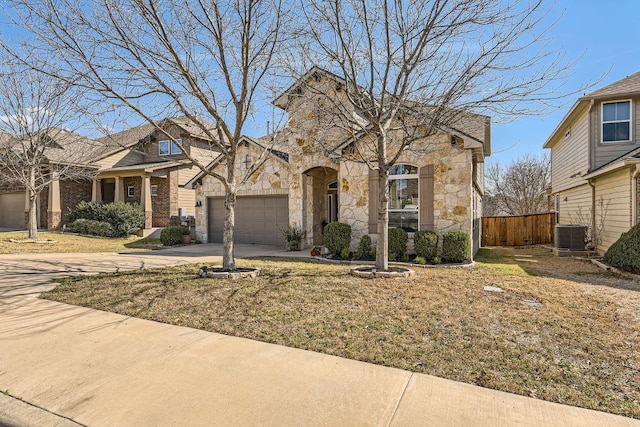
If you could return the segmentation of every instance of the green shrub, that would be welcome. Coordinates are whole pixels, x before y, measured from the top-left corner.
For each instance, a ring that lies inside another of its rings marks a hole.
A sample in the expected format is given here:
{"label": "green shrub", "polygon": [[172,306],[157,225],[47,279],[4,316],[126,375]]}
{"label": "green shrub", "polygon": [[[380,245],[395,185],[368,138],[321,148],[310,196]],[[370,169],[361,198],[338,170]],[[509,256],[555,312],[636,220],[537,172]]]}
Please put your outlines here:
{"label": "green shrub", "polygon": [[340,255],[342,259],[349,259],[350,251],[348,247],[346,247],[341,250]]}
{"label": "green shrub", "polygon": [[405,252],[402,256],[401,259],[401,261],[405,263],[409,261],[409,257],[408,253]]}
{"label": "green shrub", "polygon": [[169,226],[164,228],[161,232],[160,238],[161,242],[164,246],[172,246],[181,243],[183,234],[184,235],[190,234],[190,231],[188,227],[180,226]]}
{"label": "green shrub", "polygon": [[364,235],[360,240],[356,254],[353,256],[357,259],[369,258],[372,257],[373,250],[371,237],[368,235]]}
{"label": "green shrub", "polygon": [[419,264],[424,265],[428,262],[427,261],[424,257],[418,256],[415,259],[415,263]]}
{"label": "green shrub", "polygon": [[417,256],[425,259],[431,261],[437,256],[438,234],[431,231],[419,231],[414,234],[414,246]]}
{"label": "green shrub", "polygon": [[610,266],[626,271],[634,273],[640,273],[640,223],[630,229],[628,232],[622,234],[618,240],[610,246],[603,257],[603,261]]}
{"label": "green shrub", "polygon": [[82,234],[106,237],[114,237],[115,233],[111,224],[106,222],[84,219],[78,219],[69,224],[72,231],[77,233]]}
{"label": "green shrub", "polygon": [[468,233],[458,230],[451,230],[443,233],[443,249],[442,258],[448,262],[461,262],[470,258],[470,238]]}
{"label": "green shrub", "polygon": [[102,215],[103,209],[103,203],[95,202],[90,202],[82,201],[72,208],[69,208],[69,212],[67,216],[67,220],[72,223],[79,219],[91,220],[96,221],[104,221],[104,215]]}
{"label": "green shrub", "polygon": [[389,228],[388,233],[388,249],[389,259],[390,261],[393,255],[393,260],[402,259],[403,255],[407,253],[408,234],[405,230],[398,228]]}
{"label": "green shrub", "polygon": [[350,247],[351,239],[351,227],[347,224],[337,222],[333,222],[326,225],[324,229],[324,246],[327,247],[330,252],[338,256],[342,250]]}
{"label": "green shrub", "polygon": [[110,224],[116,237],[120,237],[135,233],[139,229],[145,226],[145,216],[144,212],[139,204],[132,204],[123,202],[111,203],[87,202],[81,202],[69,211],[68,218],[69,222],[74,222],[79,219],[105,222]]}

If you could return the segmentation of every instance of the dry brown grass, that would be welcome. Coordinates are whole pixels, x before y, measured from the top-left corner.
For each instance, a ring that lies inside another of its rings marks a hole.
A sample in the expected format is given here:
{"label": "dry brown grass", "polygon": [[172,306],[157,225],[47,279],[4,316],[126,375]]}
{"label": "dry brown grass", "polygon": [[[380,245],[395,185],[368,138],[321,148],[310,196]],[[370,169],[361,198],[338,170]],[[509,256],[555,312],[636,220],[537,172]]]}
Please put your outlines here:
{"label": "dry brown grass", "polygon": [[[0,254],[31,253],[87,253],[110,252],[132,252],[144,250],[151,250],[158,246],[160,240],[156,239],[128,238],[117,238],[112,239],[81,236],[73,234],[57,232],[38,232],[39,239],[43,240],[56,241],[54,242],[35,242],[25,241],[28,236],[26,231],[17,231],[15,232],[0,232]],[[19,240],[19,242],[13,242],[10,240]]]}
{"label": "dry brown grass", "polygon": [[[640,418],[640,315],[640,284],[601,271],[586,262],[552,258],[545,249],[495,249],[485,251],[476,267],[463,269],[438,268],[420,269],[416,278],[407,280],[365,280],[351,277],[346,266],[272,260],[250,260],[241,264],[262,267],[264,275],[257,280],[217,281],[195,278],[197,265],[137,273],[70,279],[45,296],[50,299],[180,325],[316,351],[437,376],[557,402]],[[483,291],[485,285],[499,286],[506,292],[492,293]],[[524,304],[525,300],[542,302],[542,307],[534,308]]]}

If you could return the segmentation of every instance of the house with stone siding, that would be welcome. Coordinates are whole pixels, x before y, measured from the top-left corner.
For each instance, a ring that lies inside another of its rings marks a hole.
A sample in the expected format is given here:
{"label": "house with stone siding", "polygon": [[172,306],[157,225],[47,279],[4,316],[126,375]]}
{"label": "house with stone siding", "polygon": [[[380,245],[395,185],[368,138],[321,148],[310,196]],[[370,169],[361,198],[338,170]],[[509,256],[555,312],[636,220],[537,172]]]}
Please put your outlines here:
{"label": "house with stone siding", "polygon": [[[42,192],[38,202],[39,226],[48,229],[60,228],[65,223],[70,208],[81,201],[120,202],[140,203],[146,214],[145,235],[155,229],[179,223],[180,217],[195,215],[195,190],[184,187],[199,171],[166,136],[152,124],[145,124],[95,140],[89,139],[74,133],[60,130],[53,137],[56,149],[48,149],[47,156],[51,161],[62,161],[69,150],[86,151],[84,167],[96,169],[95,179],[72,181],[68,180],[54,181]],[[159,123],[161,127],[187,149],[189,153],[203,163],[208,165],[217,155],[204,132],[196,125],[185,117],[167,118]],[[5,185],[0,190],[0,227],[24,227],[25,220],[26,192],[19,185],[11,186]]]}
{"label": "house with stone siding", "polygon": [[[379,191],[376,171],[361,162],[351,160],[341,154],[364,141],[351,138],[341,129],[325,125],[300,95],[301,87],[295,84],[273,102],[288,113],[288,122],[285,130],[260,138],[248,138],[239,151],[237,167],[241,173],[261,156],[265,147],[274,146],[270,156],[256,171],[238,193],[235,217],[235,242],[240,243],[265,244],[284,244],[279,230],[290,224],[303,228],[307,233],[306,245],[321,245],[324,226],[333,221],[345,222],[352,227],[352,250],[363,236],[368,234],[375,242],[377,230],[377,203]],[[410,233],[420,230],[430,230],[441,234],[449,230],[463,230],[471,235],[475,254],[480,245],[480,230],[481,202],[484,190],[484,158],[490,154],[490,117],[466,113],[456,129],[443,129],[418,141],[414,149],[404,151],[390,175],[390,197],[389,227],[401,227]],[[222,242],[224,189],[220,181],[200,172],[187,186],[196,189],[196,237],[203,242]],[[318,69],[313,69],[300,79],[312,78],[324,90],[339,90],[335,76]],[[325,144],[321,147],[314,143],[321,131]],[[326,151],[327,146],[335,147],[334,152]],[[429,149],[421,150],[420,145]]]}
{"label": "house with stone siding", "polygon": [[544,147],[551,150],[552,190],[559,224],[580,224],[588,227],[592,247],[602,254],[625,232],[640,222],[640,71],[584,96],[578,99],[545,142]]}

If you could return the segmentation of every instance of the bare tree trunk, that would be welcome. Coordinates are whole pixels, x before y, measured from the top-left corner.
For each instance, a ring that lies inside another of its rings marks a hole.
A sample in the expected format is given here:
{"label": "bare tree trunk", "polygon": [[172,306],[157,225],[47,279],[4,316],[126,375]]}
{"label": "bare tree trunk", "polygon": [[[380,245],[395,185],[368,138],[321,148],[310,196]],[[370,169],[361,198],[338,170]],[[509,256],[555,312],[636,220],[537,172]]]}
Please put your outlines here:
{"label": "bare tree trunk", "polygon": [[29,198],[29,203],[28,222],[27,226],[29,239],[38,240],[37,219],[37,194],[34,189],[35,187],[35,168],[31,167],[29,171],[29,185],[27,186],[27,190]]}
{"label": "bare tree trunk", "polygon": [[389,201],[387,196],[389,191],[388,185],[389,187],[388,170],[379,169],[378,181],[379,185],[378,217],[377,230],[378,235],[376,249],[376,270],[388,270],[388,222],[389,218],[388,211],[388,207]]}
{"label": "bare tree trunk", "polygon": [[237,195],[235,190],[227,190],[225,198],[225,206],[223,236],[223,268],[228,271],[235,270],[234,243],[235,213],[235,207]]}

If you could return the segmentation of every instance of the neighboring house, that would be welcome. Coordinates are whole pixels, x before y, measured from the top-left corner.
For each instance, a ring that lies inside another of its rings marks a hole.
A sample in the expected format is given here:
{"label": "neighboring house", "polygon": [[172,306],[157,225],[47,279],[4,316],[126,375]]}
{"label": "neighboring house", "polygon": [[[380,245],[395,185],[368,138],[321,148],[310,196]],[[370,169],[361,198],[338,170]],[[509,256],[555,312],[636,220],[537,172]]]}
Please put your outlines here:
{"label": "neighboring house", "polygon": [[[284,131],[257,139],[247,138],[238,155],[238,172],[245,171],[273,141],[274,147],[272,154],[239,192],[235,217],[235,239],[236,243],[283,244],[283,238],[279,230],[292,223],[307,231],[307,245],[322,244],[323,227],[336,220],[352,226],[353,250],[362,236],[368,234],[375,240],[377,231],[377,210],[378,190],[377,171],[370,171],[365,164],[344,159],[339,155],[362,141],[348,138],[344,132],[326,125],[300,95],[303,86],[313,79],[324,90],[340,91],[335,76],[315,67],[273,102],[288,113],[288,125]],[[402,227],[411,233],[418,230],[431,230],[441,234],[448,230],[464,230],[472,236],[474,251],[479,248],[481,207],[484,182],[484,158],[490,154],[490,118],[482,115],[466,114],[459,129],[440,132],[419,142],[414,149],[405,151],[391,172],[389,227]],[[224,189],[220,182],[210,176],[200,173],[187,185],[197,189],[196,236],[204,242],[222,242]],[[313,143],[310,134],[317,138],[321,131],[326,144],[337,147],[330,153]],[[418,149],[429,146],[429,150]]]}
{"label": "neighboring house", "polygon": [[555,197],[558,224],[581,224],[589,227],[592,244],[600,253],[604,253],[620,236],[640,220],[640,73],[636,73],[578,99],[545,143],[543,147],[551,149],[552,176],[552,192]]}
{"label": "neighboring house", "polygon": [[[58,228],[65,224],[68,211],[80,201],[97,201],[108,202],[121,201],[141,204],[146,214],[145,230],[179,223],[180,216],[194,215],[195,191],[184,186],[199,170],[189,162],[176,146],[167,139],[165,135],[150,124],[146,124],[95,140],[91,140],[70,132],[61,131],[53,137],[60,147],[46,152],[47,157],[62,156],[70,149],[87,151],[87,161],[81,166],[97,169],[95,180],[55,181],[42,192],[39,203],[39,225],[43,228]],[[191,154],[204,164],[210,163],[217,155],[203,131],[184,117],[164,119],[160,124],[163,129],[179,141]],[[3,188],[0,192],[0,226],[24,227],[25,220],[25,188]]]}

